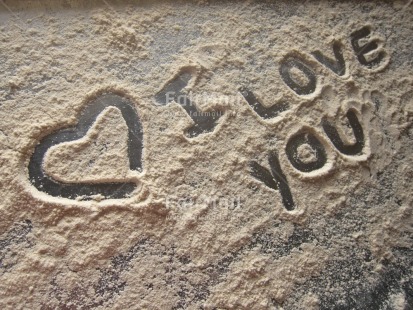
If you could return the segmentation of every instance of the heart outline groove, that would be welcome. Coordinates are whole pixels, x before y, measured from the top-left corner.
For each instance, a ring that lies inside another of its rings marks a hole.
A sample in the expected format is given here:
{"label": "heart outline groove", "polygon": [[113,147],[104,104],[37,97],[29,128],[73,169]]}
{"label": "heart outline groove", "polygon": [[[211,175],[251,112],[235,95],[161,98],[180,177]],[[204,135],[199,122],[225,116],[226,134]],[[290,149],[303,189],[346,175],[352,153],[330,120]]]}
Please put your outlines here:
{"label": "heart outline groove", "polygon": [[46,174],[43,170],[43,161],[47,152],[51,147],[64,142],[74,141],[84,137],[103,110],[109,107],[115,107],[120,110],[128,128],[128,145],[129,169],[140,172],[142,168],[143,135],[142,126],[138,115],[131,100],[123,96],[113,93],[104,93],[89,103],[80,114],[78,122],[74,127],[69,127],[63,128],[42,138],[35,148],[28,165],[29,175],[29,179],[32,185],[38,190],[55,197],[74,199],[81,196],[83,200],[92,200],[94,195],[103,195],[107,199],[120,199],[127,198],[136,189],[137,185],[135,182],[80,183],[68,183],[58,182]]}

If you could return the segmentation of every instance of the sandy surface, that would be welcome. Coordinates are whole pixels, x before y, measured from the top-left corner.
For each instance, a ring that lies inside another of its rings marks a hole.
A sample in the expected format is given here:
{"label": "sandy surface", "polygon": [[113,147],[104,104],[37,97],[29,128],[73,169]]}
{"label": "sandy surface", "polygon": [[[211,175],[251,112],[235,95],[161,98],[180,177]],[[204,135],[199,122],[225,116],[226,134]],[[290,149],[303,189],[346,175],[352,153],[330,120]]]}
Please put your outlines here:
{"label": "sandy surface", "polygon": [[63,1],[0,1],[0,309],[413,309],[412,240],[412,152],[413,80],[412,69],[413,3],[406,1],[360,3],[348,1],[268,2],[179,2]]}

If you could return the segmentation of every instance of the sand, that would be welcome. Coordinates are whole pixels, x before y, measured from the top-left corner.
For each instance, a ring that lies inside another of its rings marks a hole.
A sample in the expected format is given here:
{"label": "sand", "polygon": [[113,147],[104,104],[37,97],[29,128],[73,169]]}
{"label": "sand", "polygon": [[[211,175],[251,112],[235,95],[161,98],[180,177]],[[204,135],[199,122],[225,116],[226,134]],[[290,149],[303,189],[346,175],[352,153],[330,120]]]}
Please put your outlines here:
{"label": "sand", "polygon": [[341,2],[336,1],[280,2],[141,1],[132,3],[119,1],[2,1],[0,7],[0,308],[4,309],[410,309],[413,304],[412,241],[412,121],[413,111],[412,40],[413,30],[411,1]]}

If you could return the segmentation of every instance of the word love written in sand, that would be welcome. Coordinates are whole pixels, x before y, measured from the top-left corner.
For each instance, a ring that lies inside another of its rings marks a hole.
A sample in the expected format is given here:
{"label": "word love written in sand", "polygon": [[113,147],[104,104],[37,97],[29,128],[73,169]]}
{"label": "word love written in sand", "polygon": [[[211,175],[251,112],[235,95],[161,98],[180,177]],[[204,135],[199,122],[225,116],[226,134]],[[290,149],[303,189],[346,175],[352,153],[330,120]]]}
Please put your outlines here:
{"label": "word love written in sand", "polygon": [[[316,131],[311,128],[304,128],[288,139],[285,150],[288,159],[294,168],[304,174],[310,174],[326,166],[328,160],[324,139],[317,136]],[[280,68],[280,74],[285,84],[289,87],[298,95],[309,95],[315,92],[316,88],[317,77],[312,67],[297,55],[288,55],[282,62]],[[255,161],[250,161],[251,175],[262,182],[271,189],[279,190],[284,207],[290,211],[296,208],[287,179],[281,168],[277,152],[273,151],[268,156],[269,170]],[[362,155],[365,144],[364,132],[355,109],[350,108],[346,113],[346,117],[353,132],[355,142],[347,145],[342,139],[335,126],[326,118],[322,119],[321,126],[328,138],[339,152],[347,156],[357,156]],[[369,27],[364,27],[351,34],[351,43],[356,56],[360,64],[370,69],[378,66],[387,54],[379,48],[378,40],[372,40],[359,44],[371,34]],[[264,119],[272,118],[288,108],[287,103],[276,104],[268,108],[263,105],[250,90],[241,87],[240,92],[257,115]],[[310,53],[322,64],[339,76],[344,76],[346,67],[340,43],[334,41],[333,48],[335,59],[329,58],[319,51]],[[305,82],[297,81],[292,74],[293,70],[297,70],[306,77]]]}
{"label": "word love written in sand", "polygon": [[[316,91],[317,85],[317,76],[315,72],[314,64],[307,61],[300,55],[296,53],[286,55],[281,62],[279,69],[280,76],[286,85],[298,96],[307,96],[312,94]],[[360,64],[369,69],[375,69],[382,63],[386,56],[386,52],[381,47],[381,42],[377,39],[367,40],[371,35],[371,31],[369,27],[365,26],[351,34],[351,43],[354,53]],[[270,119],[275,117],[289,108],[289,103],[283,102],[274,104],[269,107],[265,107],[254,95],[251,91],[244,87],[240,87],[240,92],[257,115],[264,119]],[[317,61],[337,75],[341,77],[346,74],[346,66],[342,50],[342,44],[338,41],[333,41],[333,47],[334,59],[324,55],[321,51],[314,51],[310,53]]]}
{"label": "word love written in sand", "polygon": [[[188,67],[183,69],[172,79],[154,96],[157,104],[163,106],[167,105],[172,102],[178,103],[192,120],[192,125],[185,130],[184,134],[190,138],[196,137],[204,133],[213,132],[219,120],[222,115],[222,111],[216,110],[206,112],[201,110],[191,100],[184,90],[196,73],[196,69]],[[307,61],[302,56],[297,53],[291,53],[286,55],[280,63],[279,72],[282,79],[286,85],[298,96],[308,96],[313,94],[317,88],[317,76],[314,69],[314,64]],[[370,39],[371,33],[370,27],[365,26],[351,34],[351,43],[354,53],[360,64],[369,69],[374,69],[381,65],[386,55],[385,51],[381,49],[381,43],[379,39]],[[317,61],[340,77],[346,75],[346,66],[342,50],[342,44],[338,41],[333,41],[333,48],[334,59],[324,55],[321,51],[313,51],[311,54]],[[247,88],[241,87],[240,92],[256,114],[265,119],[270,119],[279,115],[279,113],[289,109],[289,104],[285,102],[276,103],[266,108]]]}

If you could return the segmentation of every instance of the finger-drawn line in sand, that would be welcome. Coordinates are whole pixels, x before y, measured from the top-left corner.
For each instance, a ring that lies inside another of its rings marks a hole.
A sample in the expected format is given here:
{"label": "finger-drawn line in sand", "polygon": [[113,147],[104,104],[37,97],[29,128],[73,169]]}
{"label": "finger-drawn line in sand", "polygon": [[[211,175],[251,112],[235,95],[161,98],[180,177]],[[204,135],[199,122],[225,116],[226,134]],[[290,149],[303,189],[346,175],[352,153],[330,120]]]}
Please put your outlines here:
{"label": "finger-drawn line in sand", "polygon": [[311,53],[317,60],[319,62],[331,70],[336,74],[340,76],[343,76],[346,72],[346,67],[341,44],[339,41],[334,41],[333,46],[333,51],[335,59],[333,59],[324,55],[321,51],[315,51]]}
{"label": "finger-drawn line in sand", "polygon": [[86,200],[92,199],[92,195],[102,195],[108,198],[116,199],[125,198],[135,190],[136,186],[135,182],[88,183],[65,183],[57,181],[44,173],[43,166],[43,162],[46,152],[53,146],[64,142],[77,140],[83,137],[95,121],[98,115],[107,107],[115,107],[119,109],[128,127],[128,155],[131,170],[140,171],[142,166],[143,134],[141,124],[138,115],[133,107],[133,103],[128,99],[119,95],[113,94],[104,94],[88,104],[80,115],[78,123],[76,127],[64,128],[43,138],[36,147],[30,159],[29,166],[29,178],[31,182],[38,190],[46,193],[52,196],[73,199],[77,197],[81,197]]}
{"label": "finger-drawn line in sand", "polygon": [[263,106],[260,100],[255,96],[253,92],[248,89],[242,86],[239,90],[242,95],[250,106],[254,111],[256,113],[262,118],[264,119],[268,119],[273,118],[279,115],[279,113],[286,111],[289,107],[288,103],[285,102],[277,103],[269,107],[267,107]]}
{"label": "finger-drawn line in sand", "polygon": [[273,151],[269,153],[268,160],[270,166],[271,172],[266,168],[254,161],[250,161],[251,175],[265,184],[268,187],[275,190],[279,190],[282,197],[283,204],[285,208],[289,211],[294,210],[295,206],[293,199],[286,177],[283,172],[281,168],[277,153]]}
{"label": "finger-drawn line in sand", "polygon": [[157,103],[161,105],[166,105],[170,103],[171,99],[182,106],[182,107],[191,118],[195,124],[185,130],[185,135],[192,138],[204,133],[212,132],[214,130],[221,115],[216,111],[208,113],[200,111],[182,90],[188,85],[189,81],[193,78],[193,74],[190,72],[183,71],[166,84],[155,96]]}
{"label": "finger-drawn line in sand", "polygon": [[371,33],[370,27],[365,26],[360,29],[356,31],[351,34],[351,42],[353,49],[356,54],[358,61],[363,65],[369,68],[379,65],[385,57],[386,53],[382,50],[378,51],[376,57],[369,60],[365,57],[370,53],[378,49],[379,47],[377,39],[371,40],[366,43],[361,45],[359,41],[365,40]]}
{"label": "finger-drawn line in sand", "polygon": [[337,149],[339,151],[343,154],[348,155],[357,155],[362,153],[365,143],[363,129],[359,121],[355,112],[351,109],[345,114],[353,131],[354,136],[356,140],[355,144],[346,145],[341,138],[337,130],[332,123],[325,118],[322,121],[322,125],[325,132],[334,145]]}

